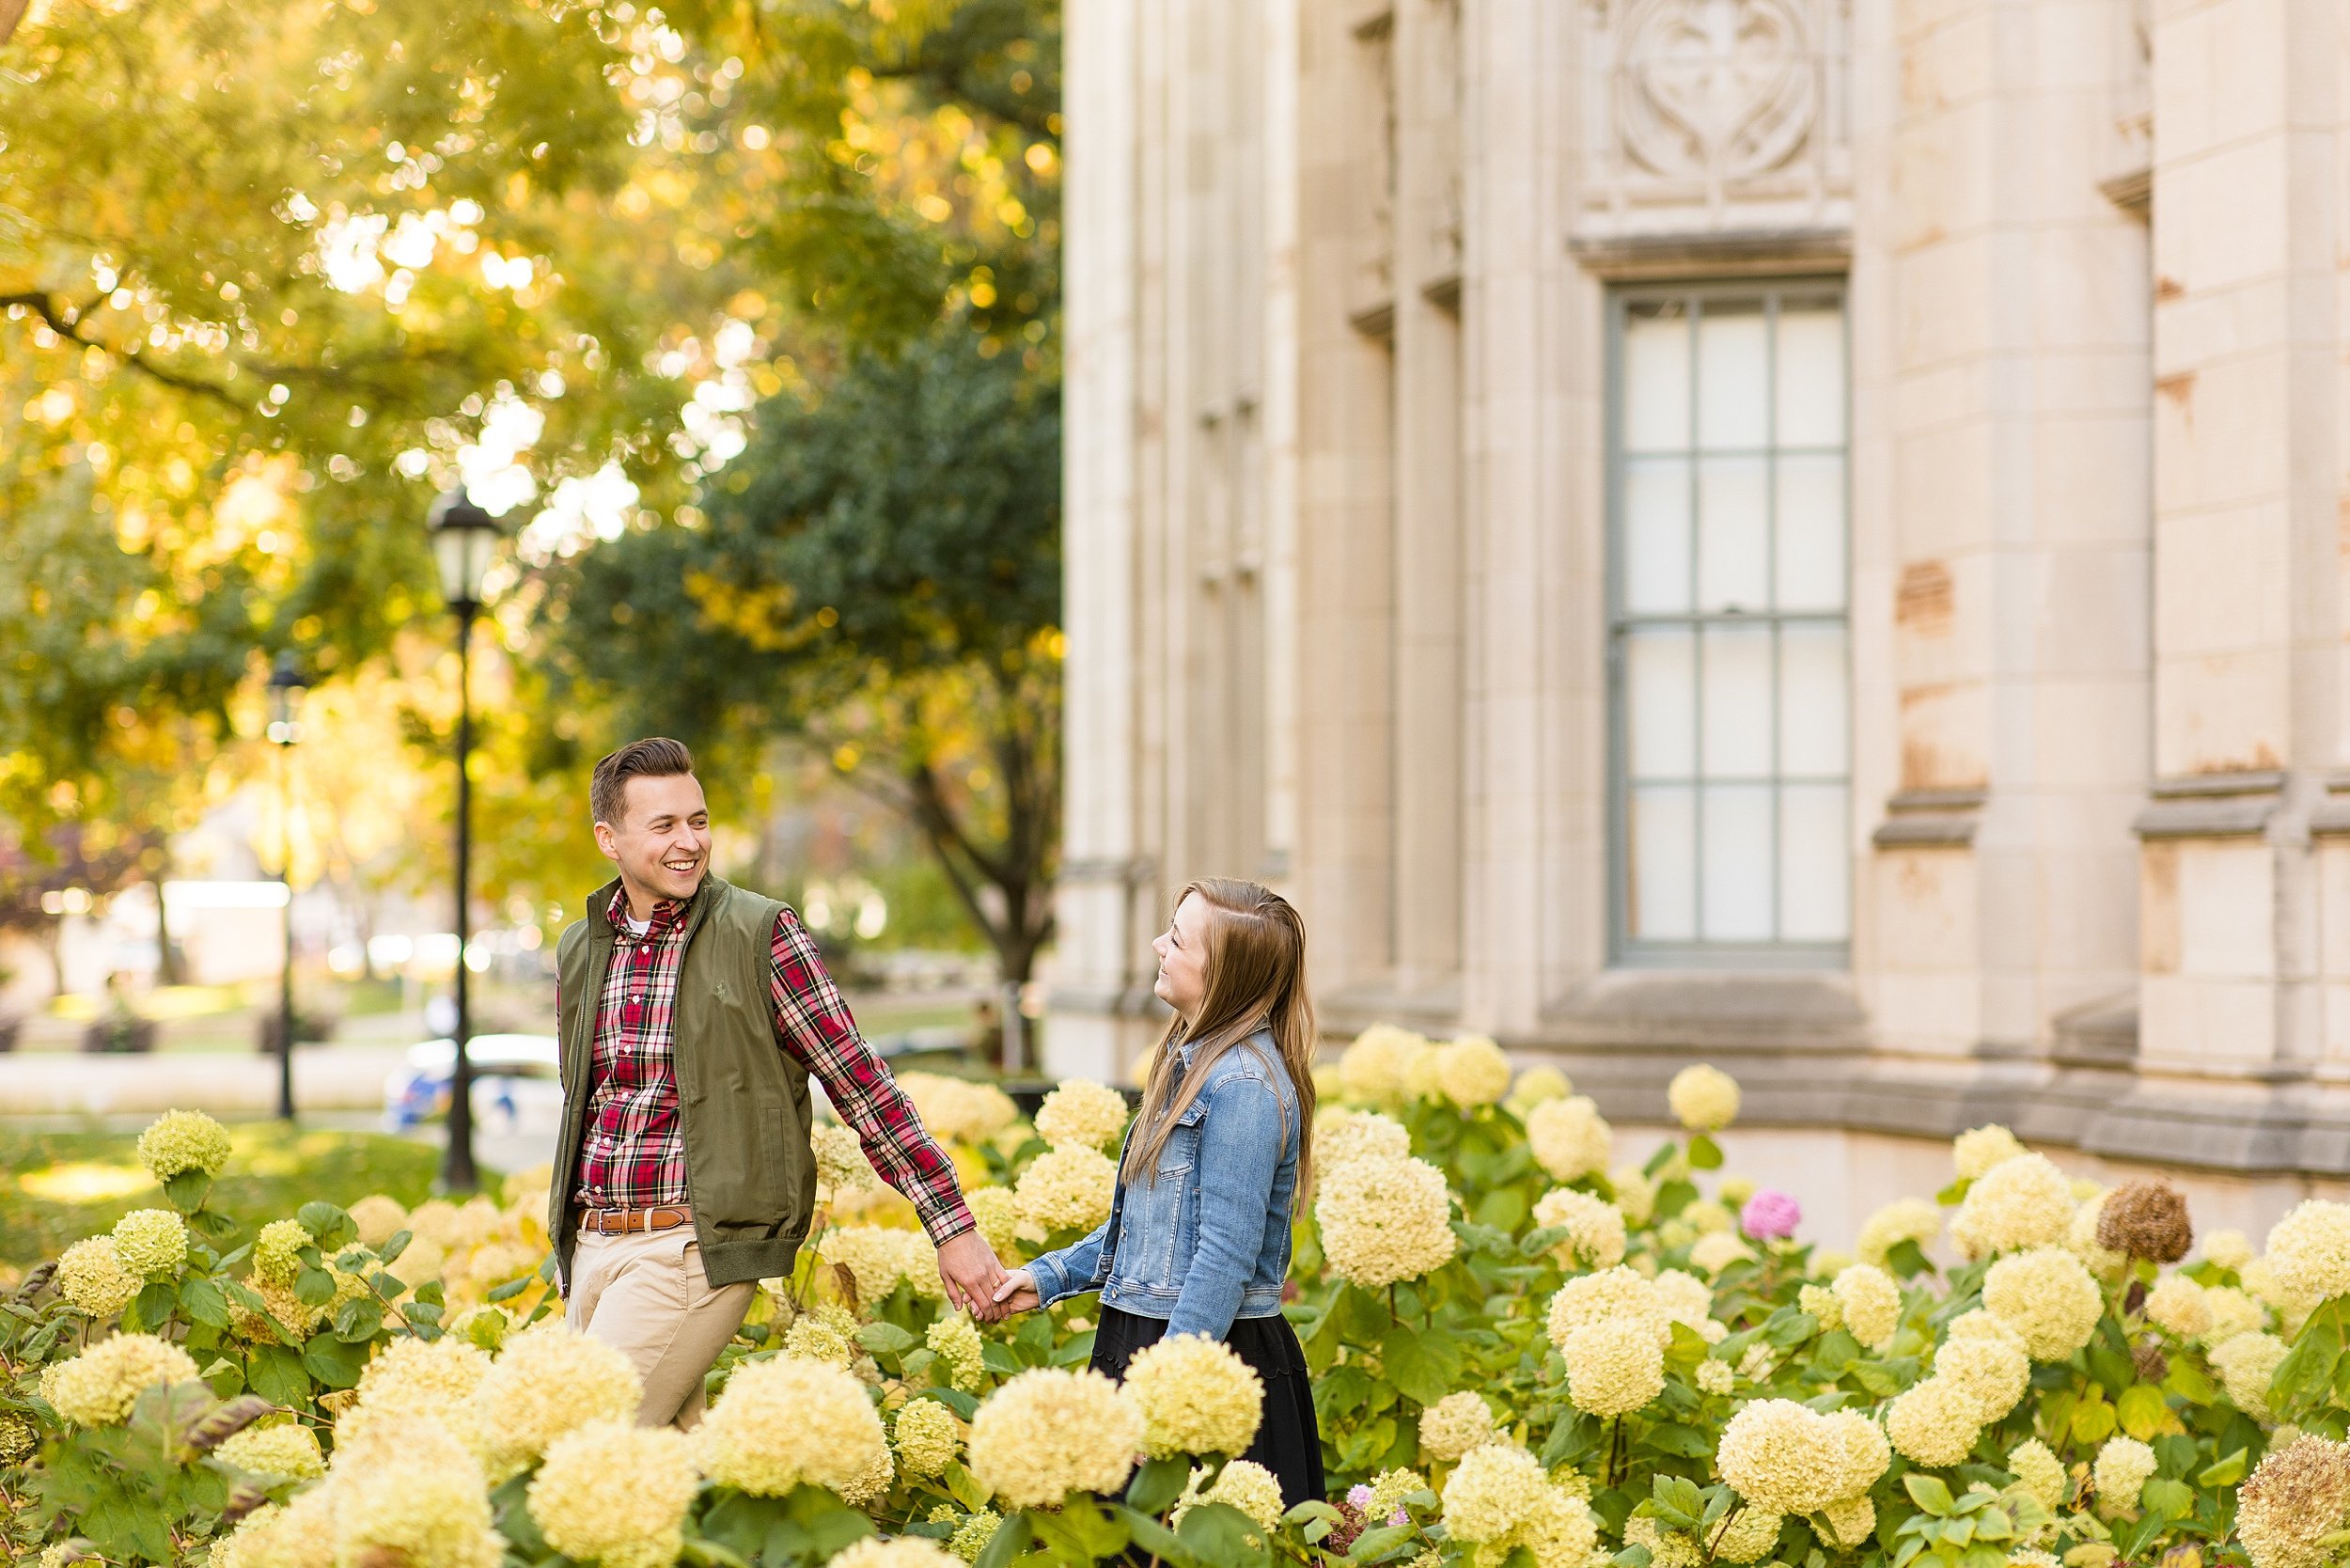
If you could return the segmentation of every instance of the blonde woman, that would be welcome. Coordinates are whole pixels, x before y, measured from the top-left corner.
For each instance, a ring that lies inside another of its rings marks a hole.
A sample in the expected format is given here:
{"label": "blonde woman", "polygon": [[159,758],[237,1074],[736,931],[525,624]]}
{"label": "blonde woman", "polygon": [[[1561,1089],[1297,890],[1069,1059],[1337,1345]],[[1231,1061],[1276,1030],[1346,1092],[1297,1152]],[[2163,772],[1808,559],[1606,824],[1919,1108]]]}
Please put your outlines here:
{"label": "blonde woman", "polygon": [[1315,1020],[1305,979],[1303,922],[1289,902],[1254,882],[1209,878],[1184,888],[1168,927],[1152,944],[1160,962],[1154,991],[1176,1013],[1152,1060],[1140,1111],[1128,1132],[1109,1219],[1091,1235],[1007,1274],[996,1298],[1016,1311],[1098,1291],[1101,1309],[1091,1365],[1119,1379],[1136,1353],[1167,1336],[1193,1332],[1223,1340],[1264,1380],[1263,1419],[1246,1455],[1279,1477],[1286,1505],[1325,1496],[1319,1438],[1303,1350],[1281,1310],[1294,1199],[1309,1165]]}

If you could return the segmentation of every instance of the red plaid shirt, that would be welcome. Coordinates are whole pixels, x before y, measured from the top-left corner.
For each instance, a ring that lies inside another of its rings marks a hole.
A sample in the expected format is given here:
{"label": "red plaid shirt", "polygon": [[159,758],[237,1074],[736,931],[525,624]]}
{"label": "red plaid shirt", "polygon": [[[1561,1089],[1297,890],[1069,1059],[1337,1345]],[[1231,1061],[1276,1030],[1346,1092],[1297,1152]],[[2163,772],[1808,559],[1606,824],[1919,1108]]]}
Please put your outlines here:
{"label": "red plaid shirt", "polygon": [[[586,1207],[634,1209],[687,1202],[684,1153],[672,1061],[672,1027],[691,902],[659,902],[644,936],[629,931],[625,890],[619,890],[607,911],[617,944],[598,1010],[589,1076],[589,1096],[575,1196]],[[928,1133],[888,1068],[863,1039],[808,934],[788,906],[778,917],[771,943],[770,981],[778,1045],[818,1081],[880,1175],[911,1200],[934,1245],[973,1228],[949,1158]]]}

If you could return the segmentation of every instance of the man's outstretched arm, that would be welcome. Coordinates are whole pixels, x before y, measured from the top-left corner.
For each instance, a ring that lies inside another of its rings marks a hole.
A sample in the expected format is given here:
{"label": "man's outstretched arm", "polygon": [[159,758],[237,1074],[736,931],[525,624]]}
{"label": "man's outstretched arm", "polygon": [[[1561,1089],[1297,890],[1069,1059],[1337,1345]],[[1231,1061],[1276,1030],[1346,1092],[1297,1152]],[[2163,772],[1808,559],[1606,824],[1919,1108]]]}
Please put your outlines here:
{"label": "man's outstretched arm", "polygon": [[855,1133],[875,1171],[912,1202],[932,1244],[938,1248],[940,1272],[950,1303],[986,1320],[1005,1315],[994,1297],[1004,1272],[991,1247],[979,1236],[963,1198],[951,1160],[922,1125],[917,1114],[886,1065],[863,1038],[809,934],[788,907],[778,915],[771,945],[771,987],[778,1042],[818,1081],[847,1126]]}

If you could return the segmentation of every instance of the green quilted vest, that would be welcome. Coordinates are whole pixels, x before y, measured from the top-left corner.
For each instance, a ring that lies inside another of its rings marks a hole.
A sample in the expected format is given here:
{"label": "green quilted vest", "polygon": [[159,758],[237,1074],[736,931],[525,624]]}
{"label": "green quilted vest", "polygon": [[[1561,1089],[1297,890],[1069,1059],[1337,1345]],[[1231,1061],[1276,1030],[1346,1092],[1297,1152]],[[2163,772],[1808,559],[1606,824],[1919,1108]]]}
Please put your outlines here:
{"label": "green quilted vest", "polygon": [[[779,1044],[771,1002],[771,939],[781,904],[712,876],[706,878],[688,916],[673,1035],[674,1068],[695,1230],[708,1280],[713,1286],[789,1274],[812,1215],[815,1189],[807,1074]],[[616,945],[606,911],[619,886],[616,880],[589,898],[585,919],[567,927],[557,947],[558,1023],[565,1114],[551,1184],[548,1231],[568,1281],[577,1217],[574,1189],[587,1114],[596,1014]]]}

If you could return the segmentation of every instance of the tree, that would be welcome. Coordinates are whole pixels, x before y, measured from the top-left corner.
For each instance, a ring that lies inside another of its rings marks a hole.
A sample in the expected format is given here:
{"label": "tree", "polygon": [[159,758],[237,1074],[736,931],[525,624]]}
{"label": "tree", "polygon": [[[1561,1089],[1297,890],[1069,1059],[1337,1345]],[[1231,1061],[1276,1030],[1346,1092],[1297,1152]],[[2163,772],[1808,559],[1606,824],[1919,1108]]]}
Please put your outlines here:
{"label": "tree", "polygon": [[1058,826],[1059,425],[1057,388],[955,321],[896,358],[861,355],[822,397],[771,401],[743,459],[704,494],[705,525],[637,532],[586,553],[550,576],[540,621],[555,679],[607,696],[620,729],[678,733],[691,744],[744,746],[781,733],[806,737],[828,752],[845,779],[888,802],[915,823],[1011,982],[1025,982],[1052,927],[1051,886]]}
{"label": "tree", "polygon": [[898,808],[918,829],[1010,980],[1026,980],[1051,929],[1050,886],[1058,830],[1058,412],[1059,7],[1057,0],[782,0],[754,8],[708,0],[666,12],[692,48],[739,70],[730,102],[731,145],[761,149],[731,248],[794,307],[803,375],[760,405],[751,447],[713,474],[672,523],[603,542],[548,572],[533,619],[565,712],[608,700],[607,731],[662,729],[746,759],[779,733],[815,741],[850,782]]}
{"label": "tree", "polygon": [[[462,475],[516,504],[601,476],[601,525],[683,500],[726,431],[704,388],[729,374],[719,405],[782,386],[755,331],[726,332],[746,281],[702,226],[714,142],[682,119],[722,110],[727,80],[711,61],[673,70],[672,33],[633,13],[540,0],[476,7],[56,1],[22,23],[0,60],[0,805],[35,844],[55,822],[128,807],[149,731],[189,742],[188,766],[224,757],[232,698],[257,686],[274,652],[293,648],[315,677],[336,678],[385,657],[406,626],[437,611],[420,523],[431,492]],[[653,189],[682,219],[648,226],[634,204]]]}
{"label": "tree", "polygon": [[[461,476],[521,508],[530,566],[485,633],[525,661],[568,603],[551,595],[582,548],[622,566],[662,532],[700,533],[754,488],[742,416],[764,399],[776,427],[821,411],[902,352],[959,385],[993,361],[1025,431],[1046,429],[1058,376],[1058,0],[686,0],[664,8],[523,0],[475,8],[55,0],[6,37],[0,89],[0,580],[63,536],[106,593],[47,593],[43,647],[0,657],[0,792],[27,841],[133,793],[121,782],[138,760],[107,718],[128,708],[157,733],[233,761],[231,714],[283,648],[325,681],[387,663],[434,607],[417,520],[430,493]],[[871,757],[932,759],[928,774],[873,763],[948,855],[1021,974],[1045,929],[1054,767],[1055,617],[1015,606],[1016,648],[975,638],[970,619],[922,619],[939,647],[872,622],[863,642],[795,664],[791,703]],[[483,751],[485,809],[542,808],[555,768],[576,765],[583,735],[519,714]],[[1034,526],[1000,535],[1043,550],[1015,574],[1049,576],[1057,490],[1027,488]],[[561,857],[547,839],[492,877],[521,892]],[[517,693],[559,676],[571,699],[588,695],[584,665],[513,672]],[[946,397],[934,412],[976,463],[996,460]],[[730,670],[688,669],[677,690],[706,684],[739,716]],[[844,497],[873,479],[838,467],[824,481]],[[56,681],[77,647],[110,651]]]}
{"label": "tree", "polygon": [[775,149],[760,201],[736,230],[742,250],[809,304],[822,334],[853,348],[895,348],[926,337],[944,317],[959,313],[979,335],[1042,353],[1058,310],[1060,77],[1060,0],[782,0],[754,8],[719,0],[697,0],[671,10],[672,22],[709,52],[743,63],[734,106],[738,134]]}

